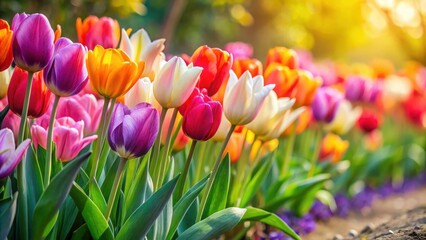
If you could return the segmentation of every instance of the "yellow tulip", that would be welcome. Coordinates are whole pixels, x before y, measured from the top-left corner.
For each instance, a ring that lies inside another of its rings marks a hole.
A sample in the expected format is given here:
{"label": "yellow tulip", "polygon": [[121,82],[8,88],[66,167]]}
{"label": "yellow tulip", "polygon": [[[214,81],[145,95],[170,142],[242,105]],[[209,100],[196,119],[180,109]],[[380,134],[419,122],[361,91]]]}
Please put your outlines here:
{"label": "yellow tulip", "polygon": [[137,62],[132,61],[126,53],[119,49],[110,49],[112,48],[105,49],[98,44],[93,51],[89,51],[86,60],[90,82],[93,89],[101,96],[111,99],[120,97],[127,93],[133,86],[141,76],[144,70],[145,64],[143,61]]}
{"label": "yellow tulip", "polygon": [[339,105],[335,117],[332,122],[326,125],[326,129],[332,132],[340,135],[345,134],[353,127],[355,123],[358,119],[361,114],[361,108],[359,107],[353,108],[350,102],[346,100],[343,100]]}
{"label": "yellow tulip", "polygon": [[0,99],[3,99],[7,94],[8,87],[11,79],[11,72],[10,68],[9,68],[5,70],[0,72]]}

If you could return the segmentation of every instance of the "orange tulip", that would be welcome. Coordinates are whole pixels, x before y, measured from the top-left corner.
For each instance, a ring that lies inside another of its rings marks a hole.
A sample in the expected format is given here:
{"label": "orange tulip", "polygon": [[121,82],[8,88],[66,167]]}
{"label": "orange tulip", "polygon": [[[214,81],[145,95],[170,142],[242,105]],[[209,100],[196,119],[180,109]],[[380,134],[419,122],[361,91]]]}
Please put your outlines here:
{"label": "orange tulip", "polygon": [[298,82],[298,72],[289,68],[289,67],[281,65],[277,63],[271,63],[266,69],[264,75],[265,84],[275,84],[274,90],[277,94],[278,98],[289,97],[295,94],[293,92]]}
{"label": "orange tulip", "polygon": [[341,159],[348,148],[349,146],[349,142],[345,140],[343,140],[337,135],[330,133],[323,138],[321,145],[320,156],[321,161],[328,159],[330,159],[332,163],[336,163],[341,160]]}
{"label": "orange tulip", "polygon": [[3,71],[8,68],[11,64],[13,59],[12,48],[12,38],[13,32],[10,28],[9,23],[2,19],[0,19],[0,68],[0,72]]}
{"label": "orange tulip", "polygon": [[109,17],[105,17],[99,18],[95,16],[88,16],[83,22],[81,18],[77,18],[76,24],[78,39],[79,42],[86,46],[91,50],[95,48],[96,45],[100,45],[106,48],[113,48],[117,47],[120,37],[120,27],[117,21]]}
{"label": "orange tulip", "polygon": [[105,49],[99,45],[93,50],[89,51],[86,60],[87,69],[88,69],[89,78],[92,88],[100,95],[106,98],[112,99],[122,96],[129,91],[140,77],[143,72],[145,64],[142,61],[137,63],[132,61],[126,53],[119,49]]}
{"label": "orange tulip", "polygon": [[[232,68],[237,76],[238,77],[240,77],[245,71],[249,71],[252,75],[252,76],[261,75],[263,71],[263,67],[261,62],[259,60],[252,58],[254,59],[244,58],[237,58],[239,59],[235,59]],[[226,83],[221,86],[225,85],[226,88]]]}
{"label": "orange tulip", "polygon": [[322,82],[322,80],[321,79],[317,77],[313,77],[311,73],[307,71],[303,70],[298,70],[298,74],[299,78],[297,85],[295,86],[294,95],[290,97],[292,97],[296,98],[295,108],[296,107],[305,106],[309,106],[312,102],[317,89],[321,86]]}
{"label": "orange tulip", "polygon": [[283,47],[275,47],[268,50],[265,66],[266,68],[272,63],[277,63],[286,66],[291,69],[297,69],[299,66],[299,61],[297,53],[294,50]]}
{"label": "orange tulip", "polygon": [[224,154],[229,153],[230,157],[231,163],[236,163],[240,157],[243,149],[244,135],[244,133],[238,133],[234,132],[231,136],[231,137],[225,149]]}
{"label": "orange tulip", "polygon": [[310,107],[306,107],[305,109],[298,118],[298,119],[293,122],[281,135],[281,137],[283,137],[288,136],[294,132],[293,128],[296,127],[295,132],[297,134],[299,134],[303,132],[309,125],[313,120],[312,110]]}

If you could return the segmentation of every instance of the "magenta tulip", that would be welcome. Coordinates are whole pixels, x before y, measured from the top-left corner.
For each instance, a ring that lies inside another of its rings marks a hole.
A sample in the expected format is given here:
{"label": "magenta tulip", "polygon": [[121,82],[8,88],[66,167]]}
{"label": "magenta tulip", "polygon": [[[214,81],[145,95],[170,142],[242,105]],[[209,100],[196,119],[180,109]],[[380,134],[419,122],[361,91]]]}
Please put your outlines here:
{"label": "magenta tulip", "polygon": [[362,101],[368,84],[366,80],[363,78],[359,76],[349,76],[346,81],[345,88],[345,98],[351,101],[355,102]]}
{"label": "magenta tulip", "polygon": [[130,110],[124,105],[119,103],[114,110],[108,132],[108,140],[111,147],[121,158],[126,159],[141,157],[147,153],[152,146],[158,134],[159,128],[159,115],[157,110],[147,103],[140,103]]}
{"label": "magenta tulip", "polygon": [[217,101],[213,101],[207,96],[197,96],[192,99],[190,104],[186,107],[185,113],[183,117],[182,128],[185,134],[191,138],[197,140],[202,141],[206,141],[213,137],[218,129],[221,122],[222,114],[222,109],[221,104]]}
{"label": "magenta tulip", "polygon": [[47,66],[53,56],[54,50],[54,32],[47,18],[42,14],[32,14],[28,15],[24,13],[22,14],[17,14],[14,16],[12,24],[13,36],[12,46],[13,50],[14,60],[17,66],[29,72],[36,72],[41,70]]}
{"label": "magenta tulip", "polygon": [[322,88],[318,89],[315,95],[312,103],[312,107],[313,115],[316,121],[330,123],[334,118],[336,114],[338,107],[340,103],[343,99],[343,95],[335,89],[327,87]]}
{"label": "magenta tulip", "polygon": [[13,133],[10,129],[6,128],[0,130],[0,179],[4,178],[10,175],[18,164],[19,164],[23,157],[30,144],[30,140],[28,139],[24,140],[15,150],[15,142],[14,138]]}
{"label": "magenta tulip", "polygon": [[65,97],[74,95],[80,92],[86,85],[88,81],[88,73],[86,68],[85,59],[86,49],[81,43],[72,43],[72,41],[66,38],[60,38],[55,45],[55,52],[51,61],[45,69],[45,84],[55,95]]}

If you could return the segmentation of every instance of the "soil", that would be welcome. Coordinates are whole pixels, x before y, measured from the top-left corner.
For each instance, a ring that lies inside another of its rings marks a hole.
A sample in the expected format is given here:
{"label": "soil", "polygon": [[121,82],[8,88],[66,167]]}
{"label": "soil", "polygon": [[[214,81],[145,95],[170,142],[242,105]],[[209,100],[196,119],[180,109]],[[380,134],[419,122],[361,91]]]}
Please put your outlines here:
{"label": "soil", "polygon": [[324,223],[318,223],[317,228],[314,232],[302,238],[307,240],[348,239],[357,239],[362,240],[379,239],[384,240],[393,239],[426,240],[426,187],[400,195],[396,195],[385,199],[376,198],[371,208],[361,212],[351,212],[347,218],[341,218],[335,217]]}

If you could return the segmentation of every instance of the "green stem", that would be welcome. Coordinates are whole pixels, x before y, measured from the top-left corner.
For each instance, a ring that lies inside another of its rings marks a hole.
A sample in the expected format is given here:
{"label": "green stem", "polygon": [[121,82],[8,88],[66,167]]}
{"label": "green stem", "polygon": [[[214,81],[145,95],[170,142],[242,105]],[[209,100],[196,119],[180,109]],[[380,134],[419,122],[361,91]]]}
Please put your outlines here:
{"label": "green stem", "polygon": [[56,95],[55,96],[55,97],[52,109],[48,131],[47,141],[45,169],[44,182],[44,186],[46,189],[50,182],[51,169],[52,163],[52,141],[53,131],[56,114],[57,109],[60,98],[60,96]]}
{"label": "green stem", "polygon": [[286,176],[288,173],[290,163],[293,152],[296,135],[295,127],[294,127],[286,143],[284,159],[283,160],[281,172],[281,176]]}
{"label": "green stem", "polygon": [[[20,237],[25,240],[29,238],[28,227],[28,207],[27,198],[26,177],[25,170],[26,158],[24,157],[18,166],[17,175],[18,173],[18,193],[19,191],[18,200],[18,204],[19,210],[18,208],[19,222],[21,235]],[[32,82],[34,73],[28,71],[28,80],[26,88],[24,103],[23,108],[21,115],[20,128],[19,126],[18,145],[23,141],[27,119],[29,102],[30,99]]]}
{"label": "green stem", "polygon": [[222,155],[227,145],[234,130],[236,126],[237,125],[232,125],[227,135],[216,160],[211,174],[205,190],[201,201],[197,217],[196,222],[200,221],[204,210],[207,199],[217,172],[222,159]]}
{"label": "green stem", "polygon": [[[151,169],[153,179],[157,179],[158,171],[160,163],[159,164],[158,157],[160,152],[162,131],[164,120],[168,109],[166,108],[162,108],[161,114],[160,116],[159,131],[152,150],[148,164],[151,165],[153,169]],[[154,188],[156,188],[157,182],[154,182]]]}
{"label": "green stem", "polygon": [[109,197],[106,211],[104,215],[107,220],[110,216],[114,203],[115,198],[118,190],[125,165],[127,161],[126,159],[122,158],[121,157],[120,161],[114,180],[110,195]]}
{"label": "green stem", "polygon": [[160,163],[159,173],[156,183],[157,181],[157,189],[160,187],[163,182],[167,169],[169,165],[169,158],[168,160],[169,154],[169,148],[171,141],[171,135],[178,112],[178,108],[175,108],[173,111],[166,137],[166,141],[162,155]]}
{"label": "green stem", "polygon": [[[198,155],[196,169],[196,173],[195,182],[199,181],[202,177],[204,172],[206,159],[205,159],[204,155],[206,151],[208,142],[202,142],[200,147],[198,149]],[[211,145],[210,147],[212,147]],[[207,156],[209,156],[208,154]]]}
{"label": "green stem", "polygon": [[192,142],[188,156],[186,160],[184,170],[182,174],[179,178],[176,189],[177,194],[176,197],[176,201],[177,201],[181,198],[184,188],[187,176],[192,158],[197,142],[198,141],[194,140]]}
{"label": "green stem", "polygon": [[97,130],[97,134],[98,138],[94,144],[93,147],[93,155],[92,153],[93,158],[91,171],[90,176],[89,183],[91,183],[96,174],[98,163],[98,157],[101,147],[100,145],[106,118],[108,107],[110,100],[110,99],[105,98],[101,116],[100,123]]}
{"label": "green stem", "polygon": [[322,136],[322,131],[320,127],[319,126],[316,130],[314,142],[314,150],[311,159],[311,164],[310,169],[308,173],[308,177],[313,177],[315,173],[317,160],[318,160],[320,148],[320,144]]}

